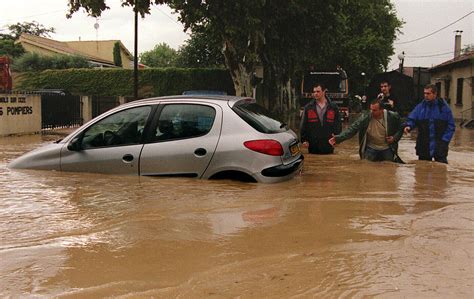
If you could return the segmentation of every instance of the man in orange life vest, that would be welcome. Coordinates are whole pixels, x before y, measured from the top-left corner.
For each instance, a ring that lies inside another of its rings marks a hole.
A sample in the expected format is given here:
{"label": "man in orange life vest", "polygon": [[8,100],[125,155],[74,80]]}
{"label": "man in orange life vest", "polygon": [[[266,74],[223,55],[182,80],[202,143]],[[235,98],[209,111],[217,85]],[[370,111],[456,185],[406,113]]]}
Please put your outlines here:
{"label": "man in orange life vest", "polygon": [[326,95],[326,87],[321,83],[316,83],[313,88],[313,93],[314,99],[309,102],[304,108],[300,128],[300,140],[304,147],[309,147],[308,150],[310,154],[330,154],[334,152],[334,148],[330,145],[328,141],[332,136],[340,133],[342,124],[339,112],[337,105],[330,100]]}

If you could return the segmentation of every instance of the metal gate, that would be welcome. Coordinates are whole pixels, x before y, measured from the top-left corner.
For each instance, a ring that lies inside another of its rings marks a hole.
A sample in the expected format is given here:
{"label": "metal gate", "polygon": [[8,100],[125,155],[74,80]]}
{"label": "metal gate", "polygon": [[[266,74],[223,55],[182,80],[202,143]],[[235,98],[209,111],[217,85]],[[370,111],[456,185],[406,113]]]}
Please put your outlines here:
{"label": "metal gate", "polygon": [[119,104],[118,97],[110,96],[109,97],[105,96],[93,96],[92,99],[92,116],[93,118],[109,110],[118,106]]}
{"label": "metal gate", "polygon": [[80,126],[83,122],[81,115],[81,104],[79,96],[75,96],[63,91],[48,91],[46,92],[37,92],[41,94],[42,125],[42,129],[47,129]]}

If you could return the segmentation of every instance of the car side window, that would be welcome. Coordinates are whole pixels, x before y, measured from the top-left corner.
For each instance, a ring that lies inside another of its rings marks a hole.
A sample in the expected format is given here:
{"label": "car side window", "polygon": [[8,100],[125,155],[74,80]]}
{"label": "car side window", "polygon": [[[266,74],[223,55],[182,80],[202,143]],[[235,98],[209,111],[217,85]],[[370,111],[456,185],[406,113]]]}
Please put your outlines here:
{"label": "car side window", "polygon": [[89,127],[85,132],[83,136],[81,145],[83,149],[98,148],[103,147],[140,144],[145,125],[151,111],[151,106],[141,106],[118,112],[103,119]]}
{"label": "car side window", "polygon": [[205,105],[189,104],[169,104],[164,106],[161,112],[155,132],[154,140],[159,141],[189,138],[200,136],[207,134],[211,129],[215,119],[216,111],[213,107]]}

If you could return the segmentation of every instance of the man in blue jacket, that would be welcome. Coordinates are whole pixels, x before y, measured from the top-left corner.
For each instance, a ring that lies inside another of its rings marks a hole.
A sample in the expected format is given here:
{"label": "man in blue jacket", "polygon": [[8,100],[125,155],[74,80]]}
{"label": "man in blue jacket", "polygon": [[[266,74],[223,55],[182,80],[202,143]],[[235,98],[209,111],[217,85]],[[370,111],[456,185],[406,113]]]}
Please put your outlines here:
{"label": "man in blue jacket", "polygon": [[433,159],[438,162],[447,163],[448,148],[450,140],[452,139],[455,129],[455,125],[452,112],[448,104],[442,99],[437,98],[437,89],[435,85],[429,84],[424,89],[424,100],[415,107],[413,111],[409,114],[408,118],[404,126],[404,132],[407,133],[417,127],[418,133],[416,143],[416,153],[420,160],[425,160],[432,161]]}

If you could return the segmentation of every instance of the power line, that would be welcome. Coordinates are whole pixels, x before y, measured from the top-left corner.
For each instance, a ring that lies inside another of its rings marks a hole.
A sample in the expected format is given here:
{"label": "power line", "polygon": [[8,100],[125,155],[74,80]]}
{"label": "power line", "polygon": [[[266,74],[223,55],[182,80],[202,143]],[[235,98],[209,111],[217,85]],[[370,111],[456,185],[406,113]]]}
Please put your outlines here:
{"label": "power line", "polygon": [[441,53],[429,55],[414,55],[412,56],[408,55],[404,57],[411,58],[419,58],[432,57],[441,56],[449,54],[451,54],[454,52],[452,51],[449,52]]}
{"label": "power line", "polygon": [[157,6],[157,10],[167,17],[175,23],[179,25],[179,26],[183,26],[182,24],[178,22],[173,18],[166,13],[158,7]]}
{"label": "power line", "polygon": [[[453,57],[453,53],[448,54],[440,55],[439,55],[435,57],[441,58],[445,58],[444,57],[448,58],[451,57],[451,58]],[[408,57],[411,59],[422,59],[427,57],[420,56],[416,56],[414,57]]]}
{"label": "power line", "polygon": [[55,14],[59,12],[63,12],[65,13],[67,12],[63,9],[61,10],[57,10],[49,12],[27,16],[14,18],[10,19],[2,20],[2,23],[7,23],[11,21],[18,20],[27,19],[39,16],[47,15],[51,14]]}
{"label": "power line", "polygon": [[429,34],[416,39],[404,42],[394,43],[394,44],[398,45],[410,43],[423,39],[435,34],[448,27],[456,23],[470,15],[474,13],[474,11],[472,11],[457,20],[435,31]]}
{"label": "power line", "polygon": [[411,52],[411,55],[419,56],[422,55],[438,55],[438,54],[446,52],[451,51],[451,49],[446,48],[444,49],[437,50],[435,51],[423,52],[419,53],[419,52],[414,53],[411,51],[409,51],[405,50],[406,53]]}
{"label": "power line", "polygon": [[[157,10],[160,12],[175,23],[181,27],[183,27],[183,24],[177,21],[173,18],[158,7],[157,6]],[[190,36],[190,33],[188,32],[183,32],[186,34],[189,36]]]}

